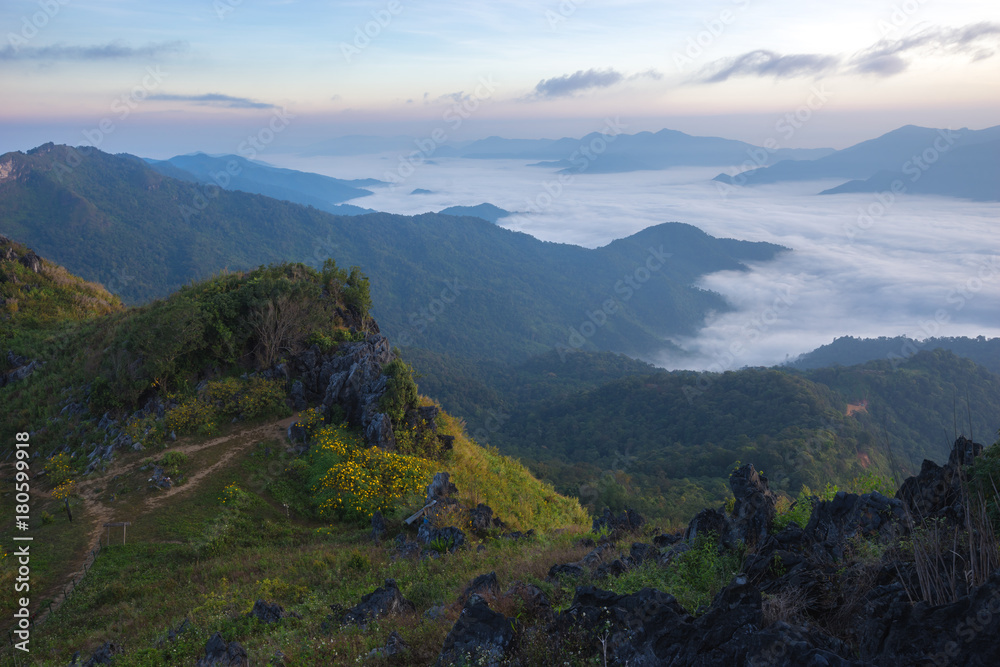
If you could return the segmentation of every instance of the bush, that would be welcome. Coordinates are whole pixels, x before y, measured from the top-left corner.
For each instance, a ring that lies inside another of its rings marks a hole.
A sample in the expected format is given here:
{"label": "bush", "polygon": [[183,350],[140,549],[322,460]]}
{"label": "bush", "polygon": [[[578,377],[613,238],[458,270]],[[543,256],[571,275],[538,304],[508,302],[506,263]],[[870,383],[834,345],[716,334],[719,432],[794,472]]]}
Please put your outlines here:
{"label": "bush", "polygon": [[386,452],[376,447],[358,451],[348,458],[328,468],[322,476],[312,487],[314,502],[321,518],[329,519],[334,517],[362,523],[369,521],[375,511],[389,513],[398,507],[409,495],[419,493],[430,477],[431,465],[429,461],[415,457]]}
{"label": "bush", "polygon": [[44,468],[48,478],[53,487],[58,487],[70,479],[73,472],[69,455],[62,453],[46,461]]}
{"label": "bush", "polygon": [[253,419],[276,416],[283,416],[288,410],[285,402],[286,394],[282,380],[270,380],[259,377],[252,377],[245,380],[234,378],[208,382],[205,391],[205,399],[210,403],[215,404],[222,413],[229,416],[243,415],[246,419]]}
{"label": "bush", "polygon": [[181,434],[196,433],[202,435],[210,435],[216,432],[216,421],[218,416],[213,406],[196,398],[189,398],[167,412],[165,418],[166,431],[175,431]]}
{"label": "bush", "polygon": [[395,358],[383,367],[383,373],[388,376],[386,391],[380,399],[379,406],[380,410],[388,415],[395,425],[402,422],[408,407],[416,404],[418,399],[418,389],[413,377],[413,369],[401,359]]}

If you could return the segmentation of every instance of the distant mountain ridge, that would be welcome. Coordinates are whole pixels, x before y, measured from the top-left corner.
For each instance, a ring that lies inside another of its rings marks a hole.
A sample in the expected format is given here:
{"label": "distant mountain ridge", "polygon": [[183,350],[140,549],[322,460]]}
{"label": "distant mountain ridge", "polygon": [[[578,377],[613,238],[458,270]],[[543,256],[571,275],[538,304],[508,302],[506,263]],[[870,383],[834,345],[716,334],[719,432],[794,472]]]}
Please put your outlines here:
{"label": "distant mountain ridge", "polygon": [[354,215],[373,212],[373,210],[339,203],[373,194],[364,187],[382,183],[374,179],[343,180],[307,172],[275,167],[234,155],[211,156],[204,153],[186,154],[165,160],[145,159],[151,168],[169,177],[198,182],[211,187],[216,186],[224,189],[264,195],[276,199],[314,207],[337,215]]}
{"label": "distant mountain ridge", "polygon": [[897,364],[920,351],[943,349],[970,360],[994,373],[1000,374],[1000,338],[988,339],[982,336],[974,339],[966,337],[945,337],[916,340],[905,336],[870,338],[858,338],[851,336],[843,336],[810,352],[801,355],[785,365],[798,369],[808,370],[838,366],[853,366],[881,359]]}
{"label": "distant mountain ridge", "polygon": [[875,138],[813,160],[788,160],[733,175],[720,173],[714,180],[733,186],[751,186],[784,182],[818,180],[839,178],[851,180],[841,186],[825,190],[822,194],[834,194],[842,192],[870,192],[891,190],[893,181],[900,181],[901,192],[943,195],[990,201],[1000,200],[1000,126],[976,130],[948,130],[907,125]]}
{"label": "distant mountain ridge", "polygon": [[[764,155],[762,165],[788,159],[804,160],[817,158],[832,153],[833,148],[795,149],[777,147],[765,148],[740,141],[713,137],[700,137],[669,129],[629,134],[614,129],[603,132],[594,132],[579,138],[567,137],[559,139],[511,139],[494,136],[469,142],[456,142],[436,146],[432,153],[434,157],[460,157],[470,159],[507,159],[543,161],[539,166],[557,167],[567,172],[614,173],[684,166],[702,166],[741,165],[756,156]],[[418,138],[396,137],[391,138],[352,136],[321,142],[304,151],[302,155],[352,155],[396,151],[424,151]]]}

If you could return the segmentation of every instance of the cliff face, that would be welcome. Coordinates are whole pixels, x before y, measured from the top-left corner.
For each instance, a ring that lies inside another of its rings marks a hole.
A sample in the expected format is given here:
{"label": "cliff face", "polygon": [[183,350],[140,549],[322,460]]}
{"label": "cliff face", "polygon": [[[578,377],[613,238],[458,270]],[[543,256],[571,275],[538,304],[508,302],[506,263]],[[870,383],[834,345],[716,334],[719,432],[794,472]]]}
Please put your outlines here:
{"label": "cliff face", "polygon": [[379,333],[372,333],[363,342],[343,343],[331,352],[324,353],[315,345],[289,363],[287,371],[293,379],[291,393],[295,408],[300,410],[309,405],[317,405],[324,417],[329,418],[335,406],[340,406],[351,425],[362,428],[368,443],[386,449],[394,449],[396,444],[390,417],[379,409],[379,403],[386,390],[387,378],[382,369],[395,357],[387,338]]}

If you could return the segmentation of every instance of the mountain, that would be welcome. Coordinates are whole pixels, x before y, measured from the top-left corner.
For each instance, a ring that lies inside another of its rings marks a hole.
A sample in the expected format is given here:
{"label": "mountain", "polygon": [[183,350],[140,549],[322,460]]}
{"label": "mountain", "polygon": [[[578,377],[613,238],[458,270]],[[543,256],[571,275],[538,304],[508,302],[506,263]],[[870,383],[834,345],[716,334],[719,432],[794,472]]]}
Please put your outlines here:
{"label": "mountain", "polygon": [[489,203],[484,203],[474,206],[455,206],[449,207],[438,212],[439,215],[444,215],[476,217],[495,223],[500,219],[512,215],[512,213]]}
{"label": "mountain", "polygon": [[917,340],[903,336],[866,339],[844,336],[802,355],[788,363],[790,367],[805,370],[842,366],[852,366],[881,359],[897,364],[920,351],[944,349],[958,356],[966,358],[994,373],[1000,374],[1000,338],[987,339],[982,336],[975,339],[964,337],[946,337]]}
{"label": "mountain", "polygon": [[[771,166],[752,169],[736,175],[720,174],[714,180],[731,185],[758,185],[790,181],[803,181],[839,178],[866,181],[883,172],[893,175],[902,174],[907,191],[922,192],[925,187],[928,193],[993,198],[996,194],[996,186],[990,187],[989,180],[995,169],[997,142],[1000,138],[1000,126],[977,130],[946,130],[907,125],[881,136],[812,160],[785,160]],[[972,178],[972,183],[964,188],[961,183],[963,177]],[[883,184],[884,176],[878,176],[871,185]],[[844,191],[858,191],[858,184]]]}
{"label": "mountain", "polygon": [[914,194],[949,196],[981,201],[1000,201],[1000,139],[979,144],[956,147],[942,154],[936,162],[924,169],[914,163],[903,170],[879,172],[866,180],[853,180],[836,187],[819,192],[825,195],[862,192],[903,192]]}
{"label": "mountain", "polygon": [[759,156],[761,165],[791,159],[799,160],[817,158],[831,153],[834,149],[791,149],[758,147],[744,142],[713,137],[699,137],[673,130],[664,129],[655,133],[647,132],[628,134],[609,131],[605,133],[595,132],[580,138],[565,138],[557,140],[514,140],[492,137],[470,143],[460,150],[462,157],[477,159],[502,159],[547,160],[535,166],[556,167],[567,173],[612,173],[686,166],[699,166],[740,165]]}
{"label": "mountain", "polygon": [[208,190],[214,187],[264,195],[275,199],[297,203],[340,215],[356,215],[373,211],[351,205],[336,205],[341,202],[373,194],[363,187],[381,184],[375,179],[343,180],[306,172],[275,167],[234,155],[211,156],[201,153],[174,157],[163,161],[146,159],[153,169],[169,177],[201,183]]}
{"label": "mountain", "polygon": [[721,295],[693,287],[699,276],[719,270],[745,270],[744,261],[766,261],[785,249],[775,245],[713,238],[691,226],[668,222],[596,249],[546,242],[475,219],[433,214],[411,217],[379,213],[349,218],[253,194],[209,188],[164,176],[137,159],[49,144],[28,152],[0,155],[0,230],[24,241],[87,279],[115,284],[123,301],[135,303],[161,296],[182,285],[226,269],[243,269],[269,262],[300,260],[318,264],[331,255],[342,265],[357,265],[370,276],[381,325],[404,347],[414,345],[467,357],[518,360],[549,350],[604,349],[639,355],[664,348],[670,335],[694,333],[708,311],[729,308]]}

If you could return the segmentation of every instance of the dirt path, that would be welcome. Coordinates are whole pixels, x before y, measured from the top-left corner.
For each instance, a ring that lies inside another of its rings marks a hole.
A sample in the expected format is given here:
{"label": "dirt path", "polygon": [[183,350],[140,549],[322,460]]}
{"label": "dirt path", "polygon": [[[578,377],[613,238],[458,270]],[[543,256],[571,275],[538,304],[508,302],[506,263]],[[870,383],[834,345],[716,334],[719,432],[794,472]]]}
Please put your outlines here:
{"label": "dirt path", "polygon": [[[262,439],[275,436],[283,439],[286,428],[296,421],[299,416],[295,415],[282,420],[252,427],[239,432],[202,442],[186,444],[170,449],[188,455],[223,445],[229,445],[218,461],[194,474],[182,486],[175,486],[155,496],[147,498],[139,509],[131,508],[133,520],[160,506],[167,498],[197,487],[204,478],[224,466],[235,456]],[[115,510],[100,499],[100,490],[114,477],[128,473],[143,465],[143,460],[133,460],[127,463],[116,458],[103,476],[78,483],[77,494],[82,501],[86,520],[92,523],[87,542],[94,549],[106,531],[104,524],[113,521]],[[88,551],[69,566],[69,571],[57,586],[57,591],[50,608],[38,616],[35,622],[40,623],[52,612],[56,611],[93,563],[95,551]]]}

